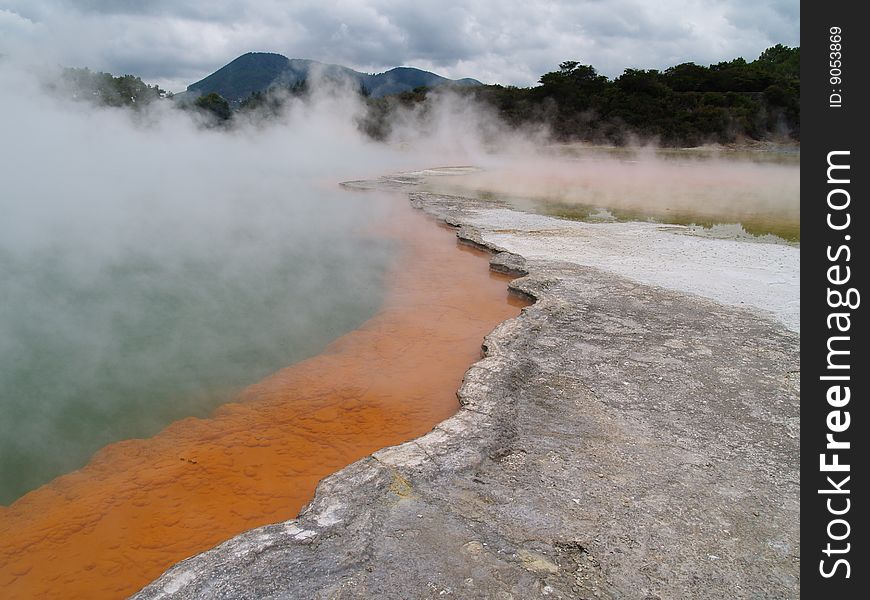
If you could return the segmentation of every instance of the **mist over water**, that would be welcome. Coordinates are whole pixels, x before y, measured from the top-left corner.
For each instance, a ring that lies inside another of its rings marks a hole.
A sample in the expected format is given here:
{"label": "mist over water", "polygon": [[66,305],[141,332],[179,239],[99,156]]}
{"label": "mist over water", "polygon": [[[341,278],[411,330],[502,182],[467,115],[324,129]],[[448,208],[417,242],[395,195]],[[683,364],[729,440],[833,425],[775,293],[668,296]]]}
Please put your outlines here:
{"label": "mist over water", "polygon": [[704,160],[665,160],[649,151],[633,156],[581,152],[573,157],[547,149],[547,130],[514,132],[480,106],[446,92],[431,93],[423,108],[395,113],[388,144],[374,143],[358,131],[363,104],[353,89],[314,84],[312,97],[291,99],[283,113],[260,123],[254,116],[228,129],[203,127],[202,118],[161,101],[137,111],[96,107],[47,94],[40,78],[55,76],[0,60],[0,315],[0,504],[7,504],[54,477],[83,465],[96,450],[112,441],[151,435],[172,421],[187,416],[205,416],[245,386],[289,364],[317,353],[331,340],[362,323],[378,309],[386,273],[398,249],[376,231],[390,209],[389,201],[340,191],[337,182],[441,165],[477,165],[485,170],[471,175],[438,178],[437,190],[508,198],[515,207],[573,218],[619,213],[619,218],[691,223],[760,223],[761,230],[799,238],[798,165],[710,157]]}
{"label": "mist over water", "polygon": [[645,221],[702,226],[707,235],[733,237],[726,232],[743,229],[743,237],[772,236],[796,243],[800,238],[799,152],[735,153],[707,149],[659,151],[653,148],[628,148],[620,149],[577,146],[554,148],[521,158],[515,157],[484,171],[456,177],[438,177],[429,182],[430,189],[506,201],[517,209],[573,219],[596,221],[606,220]]}
{"label": "mist over water", "polygon": [[249,244],[263,235],[261,223],[242,222],[236,232],[245,237],[233,250],[214,243],[212,253],[200,253],[196,247],[183,249],[169,259],[140,248],[125,248],[85,278],[78,274],[73,260],[64,259],[75,250],[62,244],[29,256],[0,255],[0,272],[5,288],[0,320],[3,393],[1,441],[3,503],[57,475],[81,466],[94,451],[114,440],[151,435],[173,420],[191,415],[204,416],[244,385],[254,382],[281,367],[316,353],[330,340],[360,324],[377,309],[389,249],[385,244],[348,239],[339,224],[312,240],[296,229],[285,233],[300,239],[271,240],[269,253]]}
{"label": "mist over water", "polygon": [[289,364],[317,353],[331,340],[362,323],[379,307],[385,274],[396,248],[373,232],[387,207],[371,199],[341,192],[335,184],[342,179],[379,173],[402,162],[385,151],[368,147],[349,122],[331,118],[338,106],[296,107],[283,123],[268,129],[249,128],[233,133],[203,130],[186,115],[157,107],[153,113],[134,113],[62,101],[44,94],[35,79],[8,68],[0,71],[0,127],[5,137],[0,149],[0,503],[7,504],[54,477],[83,465],[103,444],[153,434],[172,421],[190,415],[205,416],[240,389]]}

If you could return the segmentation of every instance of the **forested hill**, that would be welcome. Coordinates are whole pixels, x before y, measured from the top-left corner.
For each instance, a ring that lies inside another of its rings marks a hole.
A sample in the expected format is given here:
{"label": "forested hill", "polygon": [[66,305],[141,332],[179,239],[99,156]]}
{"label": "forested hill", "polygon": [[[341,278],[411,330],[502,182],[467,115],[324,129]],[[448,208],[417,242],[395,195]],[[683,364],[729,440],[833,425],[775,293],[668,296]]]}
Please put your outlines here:
{"label": "forested hill", "polygon": [[359,72],[343,66],[322,63],[305,59],[289,59],[279,54],[250,52],[237,58],[203,79],[187,87],[187,91],[198,96],[213,93],[219,94],[235,107],[255,93],[265,93],[274,88],[290,88],[305,84],[315,71],[325,79],[353,82],[366,95],[376,98],[411,90],[420,86],[435,87],[443,85],[462,86],[482,85],[479,81],[468,79],[452,80],[430,72],[410,67],[398,67],[382,73],[370,74]]}

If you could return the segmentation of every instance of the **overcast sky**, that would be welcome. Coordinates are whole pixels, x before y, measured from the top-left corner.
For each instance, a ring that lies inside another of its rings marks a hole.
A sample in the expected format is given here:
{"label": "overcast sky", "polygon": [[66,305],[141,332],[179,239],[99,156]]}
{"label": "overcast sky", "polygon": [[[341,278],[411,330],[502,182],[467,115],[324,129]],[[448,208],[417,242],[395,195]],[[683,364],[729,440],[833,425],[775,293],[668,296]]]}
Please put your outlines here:
{"label": "overcast sky", "polygon": [[450,77],[473,77],[488,83],[533,85],[542,73],[556,69],[560,61],[574,60],[593,65],[603,74],[616,77],[625,68],[661,68],[690,61],[705,65],[740,56],[752,60],[765,48],[775,44],[799,45],[799,0],[561,0],[553,2],[534,0],[414,0],[107,0],[0,0],[0,53],[69,66],[84,66],[117,74],[130,73],[177,92],[247,51],[264,51],[346,65],[364,71],[377,72],[399,65],[417,66]]}

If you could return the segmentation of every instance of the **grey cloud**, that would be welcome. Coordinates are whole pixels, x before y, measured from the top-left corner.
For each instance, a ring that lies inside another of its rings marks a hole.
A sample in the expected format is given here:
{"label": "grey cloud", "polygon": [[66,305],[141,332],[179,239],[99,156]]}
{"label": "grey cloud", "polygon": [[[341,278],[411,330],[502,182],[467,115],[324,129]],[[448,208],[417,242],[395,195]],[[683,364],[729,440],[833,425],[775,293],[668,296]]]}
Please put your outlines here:
{"label": "grey cloud", "polygon": [[215,0],[207,2],[168,0],[60,0],[66,6],[87,13],[109,15],[125,15],[136,16],[141,15],[174,17],[200,20],[228,22],[243,17],[245,13],[245,3],[225,0]]}
{"label": "grey cloud", "polygon": [[566,0],[545,3],[532,0],[409,2],[397,0],[340,0],[327,6],[315,0],[209,0],[0,0],[0,10],[7,13],[0,21],[0,52],[12,52],[16,46],[66,64],[139,74],[160,80],[189,84],[247,51],[268,51],[377,71],[397,65],[411,65],[434,70],[449,77],[468,76],[506,84],[529,85],[564,60],[579,60],[610,76],[619,75],[624,68],[663,68],[681,62],[711,63],[742,56],[751,60],[772,43],[799,44],[799,3],[795,0],[722,0],[661,0],[655,4],[638,0]]}

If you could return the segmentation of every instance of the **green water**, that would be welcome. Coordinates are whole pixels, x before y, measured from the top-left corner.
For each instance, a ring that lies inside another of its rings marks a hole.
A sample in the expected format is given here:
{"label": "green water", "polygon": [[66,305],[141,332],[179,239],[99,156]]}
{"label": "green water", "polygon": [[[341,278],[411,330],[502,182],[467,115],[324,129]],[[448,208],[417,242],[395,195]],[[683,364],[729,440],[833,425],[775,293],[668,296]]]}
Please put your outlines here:
{"label": "green water", "polygon": [[[164,221],[153,227],[121,219],[124,242],[93,243],[88,237],[58,235],[55,242],[19,249],[0,244],[0,503],[7,504],[53,478],[84,465],[96,450],[113,441],[151,435],[179,417],[205,416],[244,387],[289,364],[317,353],[329,342],[373,315],[381,301],[383,277],[393,251],[387,243],[356,232],[371,217],[363,201],[320,197],[298,198],[272,203],[267,210],[193,226],[187,221]],[[94,227],[91,237],[101,239],[101,229]]]}

